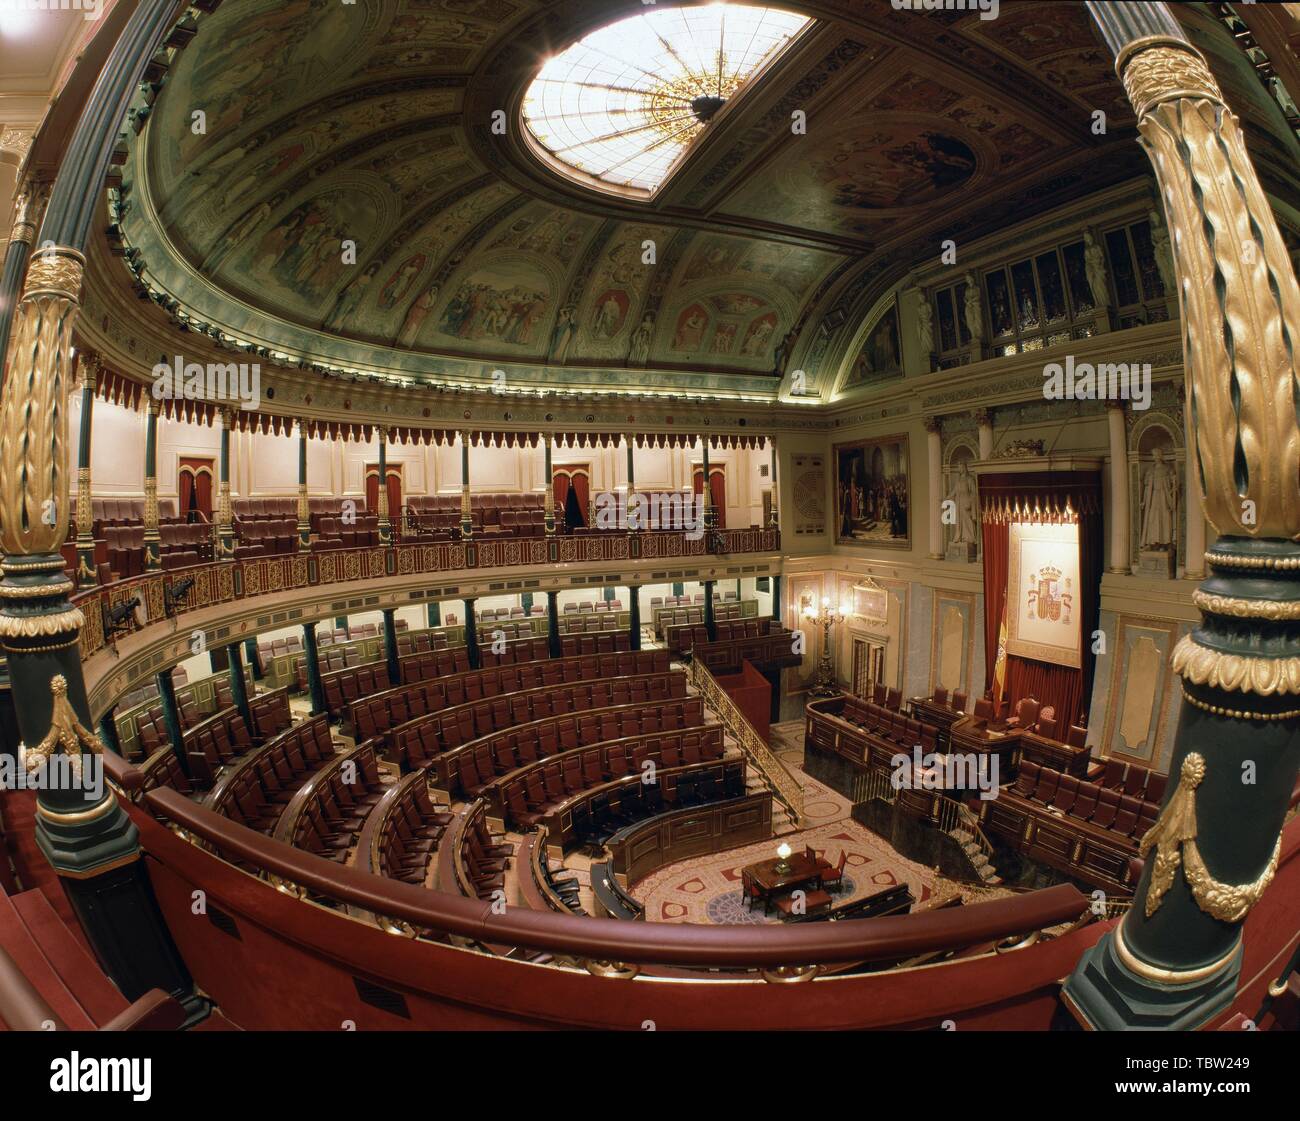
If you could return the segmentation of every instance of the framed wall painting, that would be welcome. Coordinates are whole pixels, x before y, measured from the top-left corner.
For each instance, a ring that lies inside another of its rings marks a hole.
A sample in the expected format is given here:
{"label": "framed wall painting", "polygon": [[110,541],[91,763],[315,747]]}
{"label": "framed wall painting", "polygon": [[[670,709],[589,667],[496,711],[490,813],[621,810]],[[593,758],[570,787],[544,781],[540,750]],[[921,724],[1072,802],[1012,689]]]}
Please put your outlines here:
{"label": "framed wall painting", "polygon": [[910,548],[910,461],[908,436],[901,434],[835,446],[836,524],[836,543],[903,548]]}

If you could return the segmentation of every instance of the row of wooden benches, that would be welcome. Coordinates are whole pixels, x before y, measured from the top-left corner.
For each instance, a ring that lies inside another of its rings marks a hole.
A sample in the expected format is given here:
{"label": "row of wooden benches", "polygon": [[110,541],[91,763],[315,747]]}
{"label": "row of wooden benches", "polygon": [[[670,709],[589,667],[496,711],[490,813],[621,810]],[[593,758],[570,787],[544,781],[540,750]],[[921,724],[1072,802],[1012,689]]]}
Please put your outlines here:
{"label": "row of wooden benches", "polygon": [[493,667],[446,675],[436,679],[416,682],[356,700],[350,708],[350,724],[358,740],[387,735],[398,759],[409,764],[407,746],[420,756],[417,743],[406,743],[411,735],[419,740],[419,727],[402,727],[422,717],[468,703],[546,686],[551,687],[617,675],[630,676],[666,672],[670,663],[666,651],[625,652],[602,659],[592,655],[557,659],[545,659],[513,666]]}

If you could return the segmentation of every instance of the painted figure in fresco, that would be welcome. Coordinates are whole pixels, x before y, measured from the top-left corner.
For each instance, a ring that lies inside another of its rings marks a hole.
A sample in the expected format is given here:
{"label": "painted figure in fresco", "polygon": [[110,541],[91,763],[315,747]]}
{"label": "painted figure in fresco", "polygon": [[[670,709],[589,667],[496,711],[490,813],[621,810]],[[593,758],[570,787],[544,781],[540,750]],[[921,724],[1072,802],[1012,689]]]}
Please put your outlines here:
{"label": "painted figure in fresco", "polygon": [[343,290],[338,299],[334,310],[328,318],[326,323],[336,326],[344,325],[360,304],[378,272],[380,266],[378,262],[370,265],[353,281]]}
{"label": "painted figure in fresco", "polygon": [[1172,465],[1165,461],[1162,449],[1156,446],[1152,453],[1153,459],[1143,482],[1141,508],[1142,514],[1140,544],[1141,548],[1168,549],[1176,537],[1177,478]]}
{"label": "painted figure in fresco", "polygon": [[425,320],[430,313],[438,296],[439,286],[434,284],[415,300],[408,312],[398,334],[398,344],[404,346],[412,346]]}
{"label": "painted figure in fresco", "polygon": [[768,342],[775,330],[775,320],[771,315],[761,317],[751,327],[741,349],[741,354],[747,356],[760,356],[766,348]]}
{"label": "painted figure in fresco", "polygon": [[593,333],[596,337],[608,339],[616,336],[622,326],[624,313],[623,306],[613,291],[607,291],[604,296],[596,311],[593,326]]}
{"label": "painted figure in fresco", "polygon": [[653,336],[654,326],[654,316],[651,312],[644,316],[642,323],[633,334],[629,352],[629,362],[636,364],[644,364],[647,360]]}
{"label": "painted figure in fresco", "polygon": [[408,258],[395,270],[381,289],[378,306],[381,311],[389,311],[404,299],[415,279],[426,263],[426,255],[416,254]]}
{"label": "painted figure in fresco", "polygon": [[697,306],[688,310],[679,321],[679,325],[673,342],[674,349],[681,351],[694,351],[699,349],[708,320],[706,316]]}
{"label": "painted figure in fresco", "polygon": [[775,351],[775,361],[773,373],[778,376],[783,375],[791,354],[797,334],[797,330],[792,328],[778,345]]}
{"label": "painted figure in fresco", "polygon": [[574,334],[574,317],[576,310],[575,306],[567,303],[559,312],[556,325],[553,333],[552,348],[552,356],[555,361],[563,362]]}

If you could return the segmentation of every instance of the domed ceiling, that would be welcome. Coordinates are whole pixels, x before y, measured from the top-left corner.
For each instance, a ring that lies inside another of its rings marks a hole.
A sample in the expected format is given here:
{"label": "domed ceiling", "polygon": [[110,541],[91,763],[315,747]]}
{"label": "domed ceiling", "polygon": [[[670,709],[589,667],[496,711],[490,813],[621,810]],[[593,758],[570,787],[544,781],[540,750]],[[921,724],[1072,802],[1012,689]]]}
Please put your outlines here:
{"label": "domed ceiling", "polygon": [[[124,168],[124,229],[149,285],[173,295],[192,317],[237,338],[333,366],[428,379],[482,379],[503,368],[517,385],[661,387],[775,395],[785,373],[801,367],[827,387],[868,302],[949,237],[968,238],[1146,170],[1126,100],[1082,5],[1005,3],[993,22],[973,12],[912,13],[855,0],[783,4],[783,10],[814,18],[754,79],[712,115],[652,197],[621,197],[574,182],[541,153],[521,119],[527,89],[543,64],[611,20],[644,13],[642,0],[225,0],[176,57]],[[1105,136],[1090,128],[1096,108],[1109,114]]]}

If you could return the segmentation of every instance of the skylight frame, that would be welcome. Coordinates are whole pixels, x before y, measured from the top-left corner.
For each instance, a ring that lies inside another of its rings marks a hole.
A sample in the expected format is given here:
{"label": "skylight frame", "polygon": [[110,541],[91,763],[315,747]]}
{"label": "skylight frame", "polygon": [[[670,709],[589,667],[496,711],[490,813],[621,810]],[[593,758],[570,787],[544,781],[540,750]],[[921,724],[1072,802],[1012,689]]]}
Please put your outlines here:
{"label": "skylight frame", "polygon": [[[598,28],[550,59],[535,74],[523,96],[519,112],[522,134],[533,153],[556,172],[595,190],[627,198],[650,199],[663,190],[708,129],[691,108],[689,96],[722,96],[722,114],[756,87],[764,73],[817,23],[814,18],[772,5],[719,3],[695,7],[657,7]],[[721,47],[723,68],[719,81],[703,82],[706,56],[713,75]],[[654,65],[654,50],[660,59],[678,59],[679,65],[670,71]],[[615,118],[622,113],[629,119],[626,126]]]}

